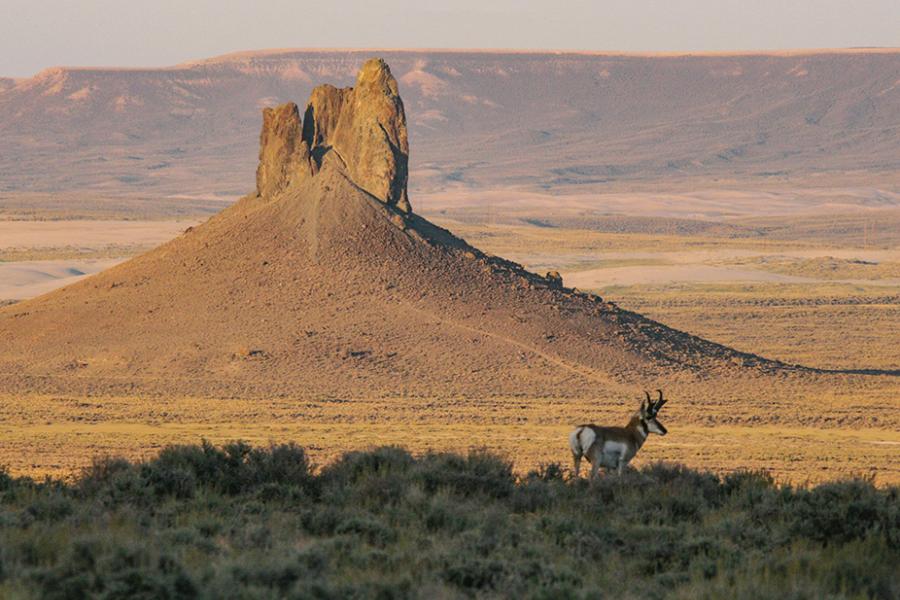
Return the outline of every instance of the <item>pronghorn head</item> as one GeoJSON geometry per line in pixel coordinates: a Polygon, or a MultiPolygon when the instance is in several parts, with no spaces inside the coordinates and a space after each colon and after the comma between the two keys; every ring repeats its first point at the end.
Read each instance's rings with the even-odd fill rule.
{"type": "Polygon", "coordinates": [[[657,416],[658,412],[667,401],[663,398],[662,390],[656,390],[659,398],[655,401],[652,400],[649,393],[645,391],[646,399],[642,402],[640,410],[640,419],[648,432],[655,433],[661,435],[667,435],[667,429],[658,421],[657,416]]]}

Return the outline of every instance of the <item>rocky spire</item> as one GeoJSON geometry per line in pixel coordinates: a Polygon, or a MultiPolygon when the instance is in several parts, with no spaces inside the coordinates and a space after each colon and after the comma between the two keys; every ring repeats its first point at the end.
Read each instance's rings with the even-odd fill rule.
{"type": "Polygon", "coordinates": [[[287,103],[274,108],[263,109],[263,123],[260,140],[259,163],[256,176],[257,192],[259,196],[273,196],[294,182],[310,174],[308,146],[301,139],[301,124],[297,104],[287,103]]]}
{"type": "Polygon", "coordinates": [[[314,175],[323,167],[327,155],[331,154],[354,183],[381,201],[404,212],[411,212],[407,191],[408,167],[408,140],[405,113],[396,82],[387,64],[382,59],[370,59],[360,70],[354,87],[341,89],[328,85],[321,85],[313,90],[301,123],[297,106],[291,102],[273,109],[265,109],[260,144],[260,163],[257,173],[257,191],[260,196],[273,195],[303,179],[314,175]]]}

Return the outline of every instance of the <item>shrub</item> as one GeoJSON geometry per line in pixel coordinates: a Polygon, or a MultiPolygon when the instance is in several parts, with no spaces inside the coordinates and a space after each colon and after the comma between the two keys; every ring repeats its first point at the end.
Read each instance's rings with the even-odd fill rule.
{"type": "Polygon", "coordinates": [[[234,495],[259,490],[265,486],[270,496],[274,497],[291,495],[283,488],[308,489],[314,480],[311,474],[311,467],[303,449],[293,444],[277,445],[266,450],[253,448],[243,442],[234,442],[219,449],[205,441],[200,445],[170,446],[161,451],[158,457],[137,467],[121,459],[101,459],[85,470],[78,484],[79,491],[86,496],[101,496],[110,501],[150,502],[159,497],[170,496],[181,499],[193,498],[200,488],[212,489],[225,494],[234,495]]]}
{"type": "Polygon", "coordinates": [[[321,478],[326,482],[347,485],[355,483],[363,477],[391,472],[406,472],[415,462],[411,454],[406,450],[396,446],[385,446],[366,451],[354,451],[346,453],[333,463],[322,471],[321,478]]]}
{"type": "Polygon", "coordinates": [[[442,576],[445,581],[455,586],[469,590],[486,590],[493,589],[498,582],[505,576],[505,564],[495,559],[486,559],[468,556],[459,556],[448,560],[442,571],[442,576]]]}
{"type": "Polygon", "coordinates": [[[538,469],[529,471],[525,478],[526,481],[558,482],[562,482],[564,479],[564,471],[560,463],[550,463],[539,465],[538,469]]]}
{"type": "Polygon", "coordinates": [[[132,463],[123,458],[105,456],[100,458],[96,458],[89,467],[83,469],[77,483],[77,489],[86,495],[96,495],[119,480],[124,481],[129,479],[123,475],[132,475],[138,471],[132,463]]]}
{"type": "Polygon", "coordinates": [[[40,495],[29,505],[26,507],[25,512],[36,520],[41,521],[58,521],[72,514],[74,510],[74,503],[66,493],[54,490],[40,495]]]}
{"type": "Polygon", "coordinates": [[[355,516],[346,519],[337,525],[334,531],[337,535],[346,534],[352,534],[356,537],[372,545],[383,547],[397,539],[396,533],[389,527],[371,517],[361,516],[355,516]]]}
{"type": "Polygon", "coordinates": [[[494,498],[508,497],[514,489],[515,479],[510,462],[482,450],[471,451],[466,457],[449,453],[429,453],[417,461],[415,471],[416,479],[422,483],[425,490],[432,493],[440,489],[446,489],[454,493],[464,496],[479,494],[494,498]]]}
{"type": "Polygon", "coordinates": [[[792,520],[790,530],[794,534],[824,543],[844,543],[865,538],[872,530],[886,532],[890,530],[889,515],[891,511],[886,502],[886,498],[873,487],[870,482],[859,480],[824,484],[813,489],[800,491],[791,506],[792,520]]]}
{"type": "Polygon", "coordinates": [[[432,499],[425,512],[423,521],[427,530],[432,532],[445,531],[457,533],[471,527],[471,519],[467,506],[452,498],[442,495],[436,495],[432,499]]]}
{"type": "Polygon", "coordinates": [[[338,524],[342,522],[346,516],[343,510],[331,504],[316,504],[300,512],[300,518],[301,524],[306,531],[311,534],[321,536],[333,534],[338,524]]]}
{"type": "MultiPolygon", "coordinates": [[[[732,498],[737,498],[741,501],[750,500],[751,502],[759,496],[768,492],[776,486],[773,478],[768,472],[759,471],[740,470],[726,475],[722,481],[722,493],[726,496],[732,498]]],[[[743,505],[748,507],[749,503],[743,505]]]]}
{"type": "Polygon", "coordinates": [[[0,465],[0,492],[5,492],[9,490],[13,487],[14,481],[10,475],[6,466],[0,465]]]}
{"type": "Polygon", "coordinates": [[[138,544],[105,548],[101,540],[90,538],[73,540],[70,552],[55,566],[35,571],[32,576],[40,590],[41,597],[55,599],[70,599],[96,597],[115,599],[143,598],[147,599],[166,598],[179,599],[197,597],[197,588],[178,561],[166,555],[153,557],[145,546],[138,544]]]}
{"type": "Polygon", "coordinates": [[[900,551],[900,489],[896,488],[892,488],[888,492],[885,500],[886,504],[886,508],[884,512],[884,532],[888,547],[894,550],[900,551]]]}
{"type": "Polygon", "coordinates": [[[765,473],[735,473],[721,478],[676,465],[656,464],[593,482],[565,477],[559,464],[547,464],[517,479],[508,461],[480,450],[469,454],[430,453],[418,458],[395,446],[348,454],[315,475],[302,449],[291,444],[257,449],[239,442],[220,447],[207,444],[168,447],[155,459],[138,463],[106,458],[97,461],[74,483],[13,479],[0,469],[0,597],[99,598],[271,598],[554,597],[740,598],[899,597],[895,568],[900,561],[900,497],[898,488],[877,489],[869,480],[844,481],[807,489],[778,486],[765,473]]]}
{"type": "Polygon", "coordinates": [[[259,449],[254,449],[244,452],[245,463],[238,468],[243,471],[242,482],[242,487],[252,487],[264,484],[271,484],[285,486],[291,486],[302,489],[310,488],[314,480],[311,473],[311,466],[303,448],[291,443],[271,446],[268,451],[259,449]]]}

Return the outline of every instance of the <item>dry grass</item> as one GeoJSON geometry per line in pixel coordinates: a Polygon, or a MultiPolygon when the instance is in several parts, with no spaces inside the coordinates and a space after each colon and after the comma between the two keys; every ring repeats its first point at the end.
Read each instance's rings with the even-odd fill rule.
{"type": "MultiPolygon", "coordinates": [[[[435,398],[279,400],[187,399],[0,397],[0,433],[4,442],[0,449],[0,460],[18,474],[68,476],[89,464],[95,455],[121,455],[131,458],[147,458],[171,443],[192,443],[203,437],[217,443],[240,439],[261,445],[273,441],[295,441],[306,448],[320,465],[345,451],[388,444],[401,444],[418,453],[429,449],[462,451],[481,446],[513,458],[517,469],[523,472],[545,462],[568,461],[567,434],[572,424],[589,419],[614,423],[626,420],[635,400],[597,406],[592,400],[511,398],[486,400],[435,398]]],[[[662,459],[720,472],[742,468],[769,469],[779,480],[816,482],[851,475],[874,475],[879,485],[900,483],[900,415],[879,415],[877,408],[891,402],[898,388],[893,382],[879,378],[862,394],[853,394],[851,381],[843,392],[778,400],[761,393],[756,397],[722,402],[711,394],[713,390],[692,387],[696,397],[675,389],[664,420],[672,433],[665,438],[653,437],[639,455],[636,465],[662,459]]]]}
{"type": "Polygon", "coordinates": [[[0,192],[0,221],[61,221],[111,219],[128,221],[143,220],[190,220],[211,216],[232,202],[234,197],[184,197],[132,196],[95,194],[87,192],[71,192],[39,193],[19,192],[0,192]]]}
{"type": "Polygon", "coordinates": [[[841,258],[828,256],[808,258],[785,256],[754,257],[748,260],[733,260],[730,264],[753,267],[772,272],[795,276],[825,280],[867,280],[900,279],[900,262],[891,261],[879,262],[871,260],[841,258]]]}
{"type": "Polygon", "coordinates": [[[69,246],[58,246],[23,248],[0,249],[0,262],[12,262],[58,260],[94,260],[131,257],[149,250],[152,246],[138,245],[110,245],[96,248],[69,246]]]}
{"type": "Polygon", "coordinates": [[[745,249],[772,252],[780,250],[816,248],[816,244],[799,241],[786,241],[751,238],[735,238],[708,236],[689,236],[637,233],[613,233],[579,229],[549,228],[532,226],[467,224],[435,217],[434,222],[449,229],[480,249],[505,257],[513,255],[554,255],[575,256],[585,253],[593,253],[593,261],[599,258],[597,253],[625,251],[630,252],[652,252],[656,253],[694,251],[712,249],[745,249]]]}
{"type": "Polygon", "coordinates": [[[829,369],[900,369],[900,287],[894,282],[900,275],[900,249],[895,245],[870,250],[845,246],[847,238],[839,234],[832,245],[826,245],[816,236],[825,235],[833,220],[802,217],[786,223],[782,229],[808,231],[795,240],[733,239],[711,237],[606,233],[583,230],[548,229],[535,227],[466,225],[461,228],[468,239],[488,251],[514,257],[535,270],[559,269],[566,280],[569,276],[590,271],[591,290],[623,306],[674,327],[739,349],[788,362],[829,369]],[[629,285],[604,285],[604,274],[630,269],[638,280],[645,267],[678,267],[678,275],[688,274],[683,281],[629,285]],[[690,268],[700,271],[707,266],[736,268],[734,279],[714,282],[690,281],[690,268]],[[762,281],[739,281],[749,269],[804,278],[796,282],[762,281]],[[854,258],[872,254],[887,261],[854,258]]]}
{"type": "Polygon", "coordinates": [[[604,295],[616,298],[621,305],[677,328],[740,349],[791,363],[828,369],[900,369],[900,349],[896,342],[900,337],[900,296],[896,289],[845,285],[786,285],[754,283],[750,284],[646,286],[639,285],[601,290],[604,295]]]}

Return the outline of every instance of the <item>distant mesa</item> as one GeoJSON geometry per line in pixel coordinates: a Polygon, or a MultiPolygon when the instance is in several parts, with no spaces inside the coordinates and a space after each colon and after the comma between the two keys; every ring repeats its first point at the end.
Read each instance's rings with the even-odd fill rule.
{"type": "Polygon", "coordinates": [[[371,59],[361,67],[354,87],[344,89],[322,84],[313,90],[301,121],[297,105],[290,103],[264,110],[257,175],[257,195],[272,196],[313,177],[330,162],[343,169],[354,183],[377,199],[406,213],[411,211],[407,189],[409,151],[406,118],[396,81],[386,63],[380,59],[371,59]]]}
{"type": "MultiPolygon", "coordinates": [[[[354,110],[365,88],[387,87],[388,93],[367,95],[367,110],[377,111],[371,100],[379,97],[384,109],[394,113],[394,79],[400,85],[413,152],[409,160],[410,193],[512,189],[560,196],[607,193],[610,183],[656,182],[669,187],[675,180],[733,185],[790,184],[818,188],[826,175],[839,177],[841,187],[860,186],[890,195],[900,168],[900,136],[893,134],[900,119],[900,53],[896,50],[744,54],[640,55],[556,52],[462,52],[450,50],[383,50],[376,53],[390,63],[391,78],[377,68],[357,82],[360,66],[372,55],[370,50],[285,50],[249,52],[160,69],[52,68],[26,79],[0,79],[0,170],[4,192],[97,191],[118,196],[205,195],[231,200],[246,192],[246,171],[256,168],[259,109],[292,100],[299,102],[300,136],[344,154],[355,127],[366,125],[354,110]],[[104,156],[104,169],[82,168],[104,156]],[[307,98],[314,111],[313,119],[305,119],[307,98]],[[148,174],[148,165],[169,163],[148,174]],[[134,155],[147,157],[144,163],[127,158],[134,155]]],[[[368,134],[390,139],[401,156],[404,142],[386,119],[368,134]]],[[[667,215],[683,212],[681,204],[656,210],[667,215]]]]}

